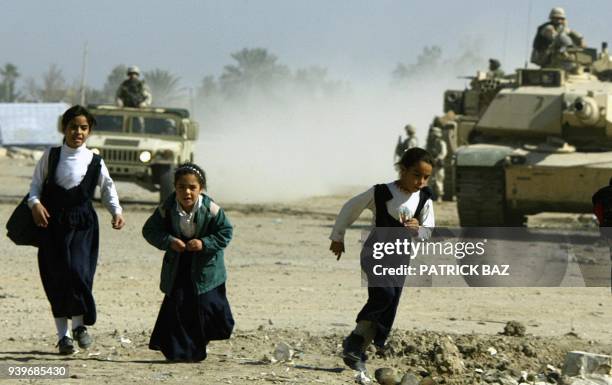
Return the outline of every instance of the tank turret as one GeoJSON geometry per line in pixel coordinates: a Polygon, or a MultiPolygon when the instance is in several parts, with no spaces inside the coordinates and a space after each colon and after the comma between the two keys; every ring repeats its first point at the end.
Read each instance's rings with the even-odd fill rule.
{"type": "Polygon", "coordinates": [[[456,112],[455,125],[447,125],[454,135],[445,135],[456,142],[448,147],[456,150],[453,156],[452,169],[461,225],[487,226],[521,225],[525,223],[525,215],[546,211],[587,212],[591,209],[589,198],[596,189],[607,182],[612,174],[612,67],[612,59],[607,51],[607,44],[603,44],[599,55],[595,49],[570,47],[554,55],[550,67],[537,69],[520,69],[512,76],[499,80],[494,87],[480,87],[487,79],[474,79],[469,89],[461,91],[447,91],[444,96],[444,110],[456,112]]]}

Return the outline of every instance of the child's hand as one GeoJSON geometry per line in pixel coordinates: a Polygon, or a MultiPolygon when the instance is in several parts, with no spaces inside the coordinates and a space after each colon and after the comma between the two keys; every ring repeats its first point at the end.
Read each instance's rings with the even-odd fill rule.
{"type": "Polygon", "coordinates": [[[343,252],[345,252],[345,250],[343,242],[333,241],[332,241],[329,249],[331,250],[333,254],[337,256],[337,260],[339,260],[343,252]]]}
{"type": "Polygon", "coordinates": [[[44,206],[40,203],[36,203],[32,208],[32,214],[34,222],[37,226],[41,227],[46,228],[48,224],[48,218],[50,218],[50,215],[44,206]]]}
{"type": "Polygon", "coordinates": [[[186,246],[184,242],[180,239],[176,238],[172,238],[170,245],[171,249],[172,249],[177,252],[181,253],[185,250],[186,246]]]}
{"type": "Polygon", "coordinates": [[[186,247],[187,250],[190,251],[199,251],[203,250],[203,244],[201,240],[199,239],[193,239],[189,241],[188,240],[186,247]]]}
{"type": "Polygon", "coordinates": [[[115,214],[114,216],[113,214],[112,225],[113,229],[120,230],[125,224],[125,222],[121,214],[115,214]]]}
{"type": "Polygon", "coordinates": [[[418,236],[419,224],[420,226],[419,222],[416,218],[412,218],[403,222],[405,228],[408,229],[409,233],[413,236],[418,236]]]}

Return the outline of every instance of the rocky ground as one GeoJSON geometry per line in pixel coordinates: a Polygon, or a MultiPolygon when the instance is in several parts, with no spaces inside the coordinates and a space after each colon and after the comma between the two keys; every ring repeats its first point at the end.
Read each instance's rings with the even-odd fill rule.
{"type": "MultiPolygon", "coordinates": [[[[327,250],[332,220],[347,196],[314,197],[295,202],[249,205],[219,200],[235,226],[235,237],[226,252],[228,296],[236,319],[236,330],[231,340],[210,343],[208,360],[197,364],[168,364],[160,353],[148,350],[147,342],[163,297],[157,288],[162,254],[147,244],[140,235],[142,225],[155,206],[155,195],[128,184],[118,184],[125,207],[126,227],[120,231],[111,230],[110,217],[100,206],[101,250],[95,288],[100,320],[90,329],[95,345],[66,358],[56,354],[53,320],[38,275],[35,248],[14,246],[6,237],[0,238],[2,266],[0,273],[0,364],[67,364],[71,377],[59,380],[26,380],[30,383],[79,384],[159,383],[206,384],[353,384],[356,373],[344,367],[339,356],[343,336],[352,328],[355,316],[367,295],[360,282],[358,256],[360,231],[369,221],[365,214],[347,234],[347,254],[338,262],[327,250]]],[[[533,381],[561,381],[555,369],[561,369],[567,351],[578,350],[612,355],[612,297],[608,288],[463,288],[406,288],[398,314],[396,328],[385,352],[370,352],[369,370],[373,378],[375,369],[385,367],[414,375],[420,382],[427,378],[440,384],[517,383],[522,375],[533,381]],[[504,331],[508,321],[519,321],[504,331]]],[[[3,227],[17,200],[26,192],[33,168],[33,160],[0,157],[0,221],[3,227]]],[[[530,226],[589,229],[589,216],[551,214],[530,218],[530,226]]],[[[435,208],[439,224],[457,225],[455,204],[444,202],[435,208]]]]}

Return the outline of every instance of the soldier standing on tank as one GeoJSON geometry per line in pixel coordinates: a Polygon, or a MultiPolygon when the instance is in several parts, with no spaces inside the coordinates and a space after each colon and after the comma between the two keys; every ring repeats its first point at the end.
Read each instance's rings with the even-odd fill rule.
{"type": "Polygon", "coordinates": [[[395,153],[395,157],[396,161],[401,158],[404,152],[411,148],[418,147],[418,140],[416,136],[416,129],[411,125],[409,124],[404,127],[406,134],[406,139],[402,140],[401,136],[398,138],[398,142],[396,146],[395,153]]]}
{"type": "Polygon", "coordinates": [[[489,69],[488,67],[487,77],[492,79],[497,78],[503,78],[505,74],[503,70],[501,68],[501,64],[499,60],[492,58],[490,59],[489,60],[489,69]]]}
{"type": "Polygon", "coordinates": [[[139,79],[140,71],[137,66],[129,66],[127,72],[128,79],[122,82],[117,91],[116,96],[116,104],[121,107],[128,107],[143,108],[151,105],[152,100],[152,96],[145,83],[144,80],[139,79]]]}
{"type": "Polygon", "coordinates": [[[552,56],[554,52],[560,52],[569,46],[573,46],[582,48],[586,46],[582,35],[572,30],[567,27],[566,16],[565,12],[563,8],[555,7],[550,12],[549,17],[549,21],[539,26],[533,42],[533,49],[531,58],[531,62],[543,67],[551,64],[552,56]]]}
{"type": "Polygon", "coordinates": [[[437,201],[441,200],[444,194],[444,179],[445,175],[444,168],[445,159],[447,155],[447,145],[443,137],[442,129],[433,125],[430,130],[430,134],[431,138],[430,143],[430,147],[427,149],[434,159],[434,168],[431,181],[435,196],[437,201]]]}

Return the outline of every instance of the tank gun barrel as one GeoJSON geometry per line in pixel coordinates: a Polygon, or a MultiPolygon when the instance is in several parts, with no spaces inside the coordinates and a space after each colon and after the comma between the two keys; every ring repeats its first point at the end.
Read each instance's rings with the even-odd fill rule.
{"type": "Polygon", "coordinates": [[[575,115],[583,124],[590,125],[595,125],[600,119],[600,110],[596,100],[590,97],[578,97],[572,105],[572,109],[575,115]]]}

